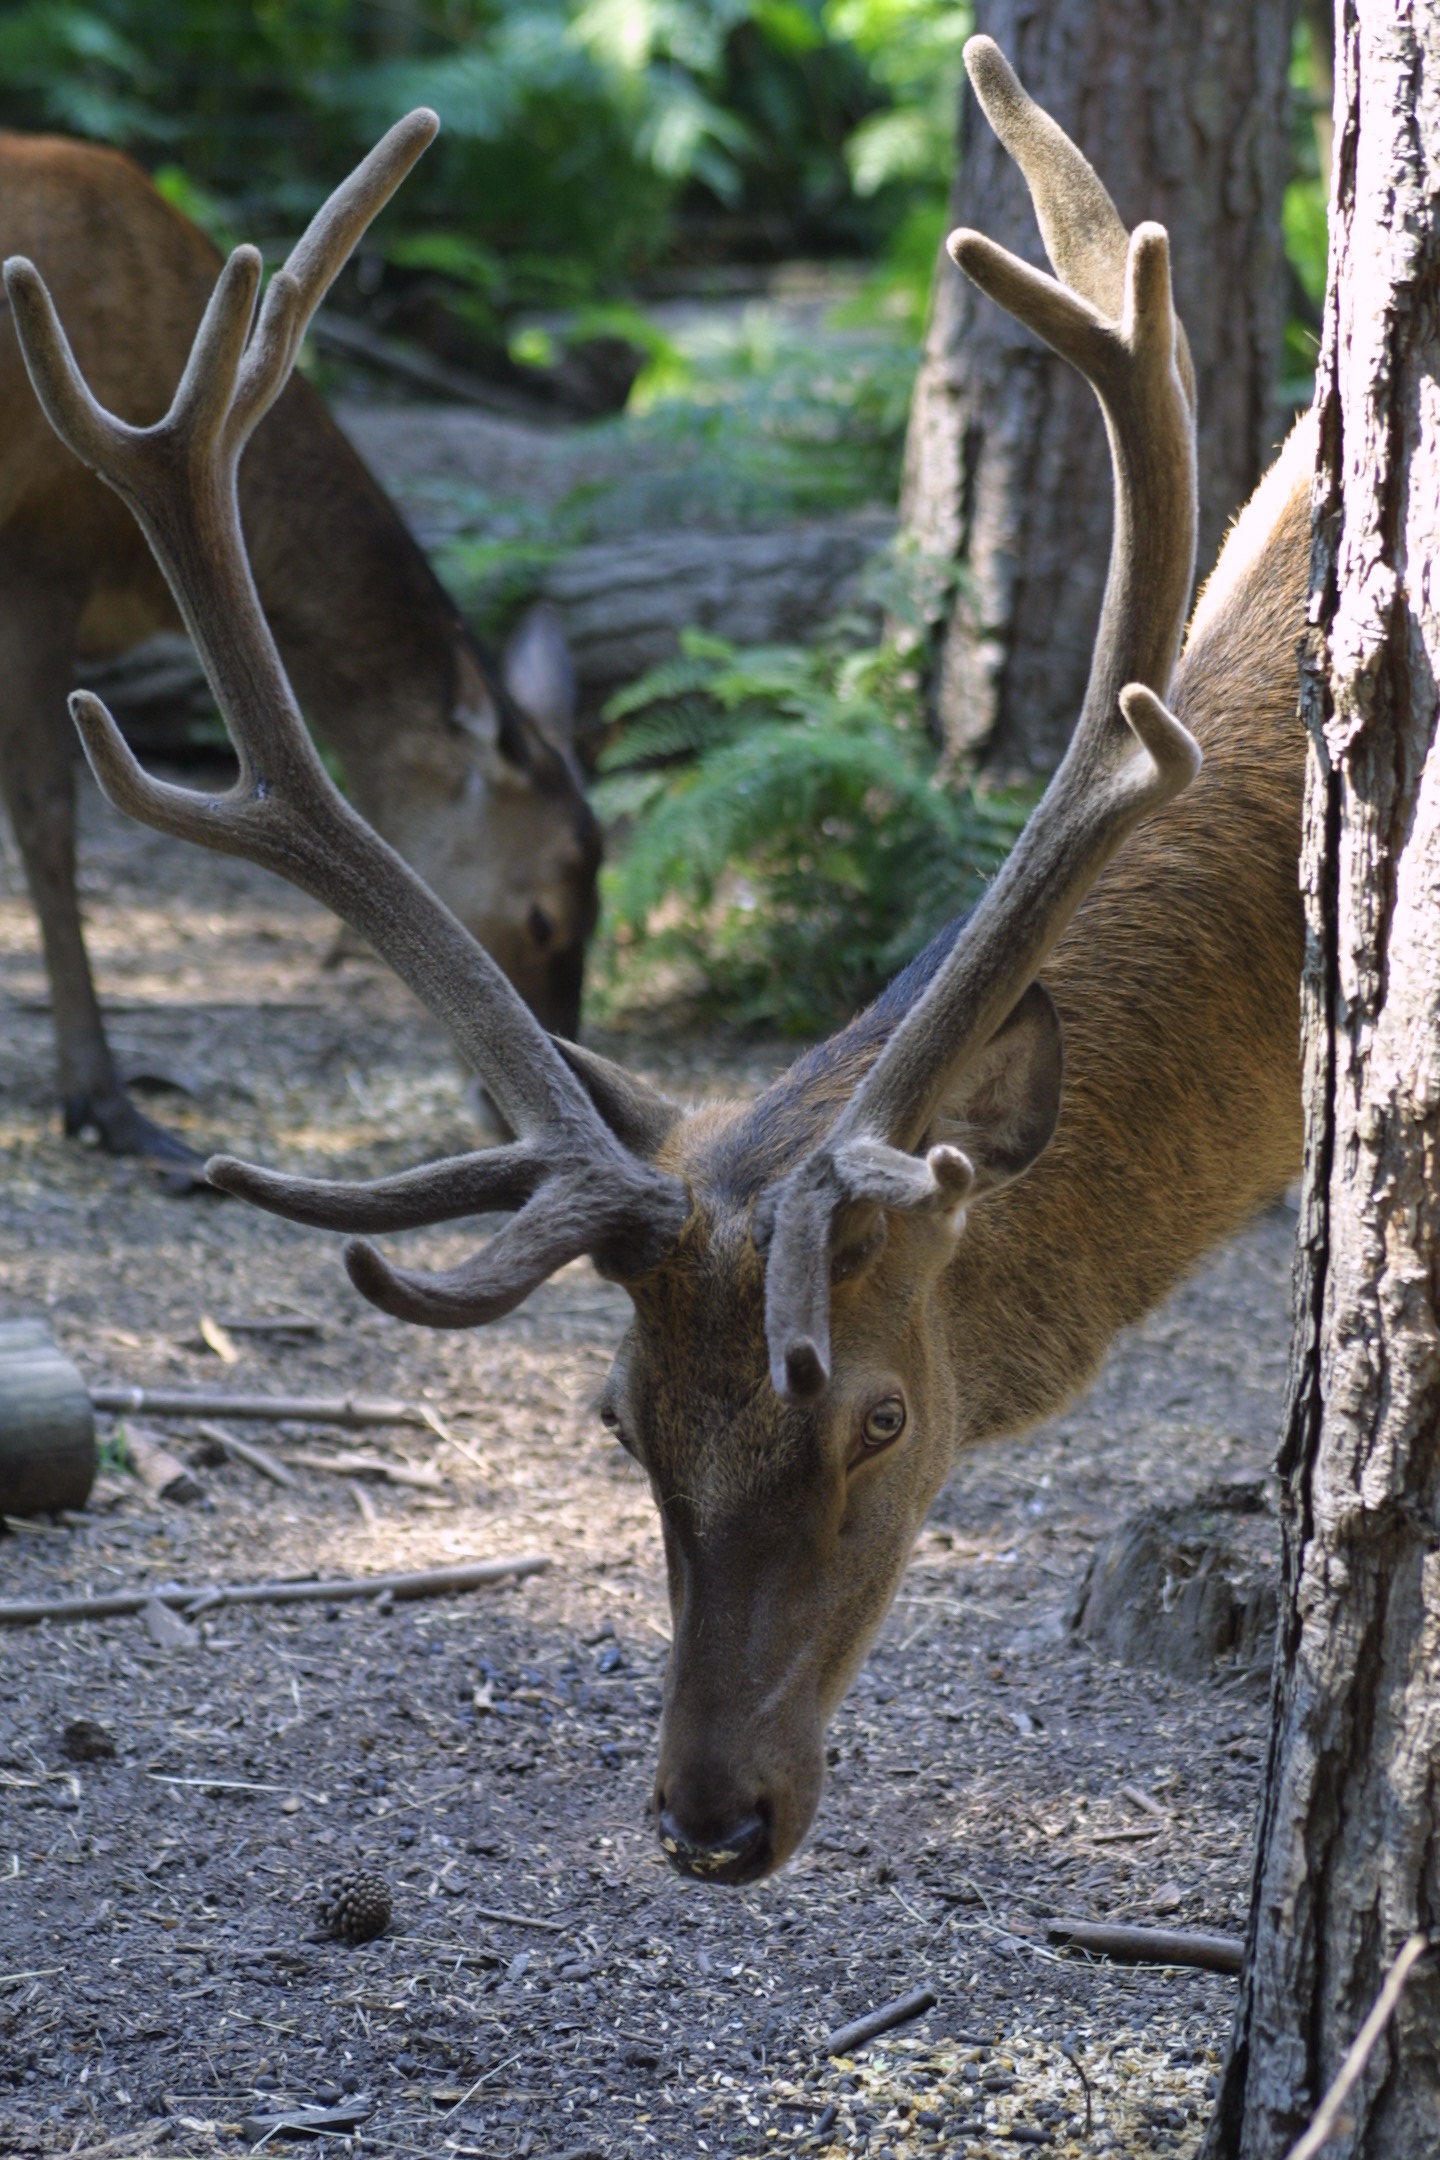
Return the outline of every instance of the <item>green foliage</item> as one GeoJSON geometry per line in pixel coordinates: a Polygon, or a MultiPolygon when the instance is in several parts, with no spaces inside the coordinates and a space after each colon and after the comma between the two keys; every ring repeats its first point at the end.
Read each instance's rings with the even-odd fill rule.
{"type": "Polygon", "coordinates": [[[1327,277],[1329,176],[1320,171],[1319,134],[1326,128],[1331,101],[1329,56],[1318,49],[1312,21],[1302,14],[1294,26],[1290,78],[1292,105],[1291,172],[1283,203],[1283,233],[1289,276],[1289,293],[1278,399],[1281,405],[1297,409],[1309,404],[1312,396],[1315,361],[1327,277]]]}
{"type": "Polygon", "coordinates": [[[444,133],[382,225],[374,244],[404,268],[438,274],[458,318],[489,336],[515,308],[570,304],[610,288],[668,254],[874,249],[946,181],[958,38],[969,12],[952,0],[262,0],[246,8],[176,0],[0,0],[0,122],[24,128],[51,127],[117,144],[163,172],[165,192],[223,242],[239,231],[275,241],[292,232],[379,131],[412,104],[431,103],[441,114],[444,133]]]}
{"type": "Polygon", "coordinates": [[[124,1420],[118,1422],[112,1434],[97,1439],[97,1468],[100,1474],[114,1474],[134,1470],[134,1464],[129,1449],[124,1420]]]}
{"type": "Polygon", "coordinates": [[[859,646],[839,635],[816,650],[782,647],[744,651],[692,632],[678,657],[617,696],[606,711],[616,733],[602,758],[596,805],[608,820],[628,822],[628,834],[605,878],[599,988],[612,1009],[668,989],[732,1020],[812,1033],[850,1014],[913,956],[941,924],[976,899],[1025,821],[1027,802],[976,794],[965,782],[940,775],[920,717],[918,680],[897,642],[859,646]]]}
{"type": "Polygon", "coordinates": [[[413,523],[433,538],[436,568],[474,626],[495,643],[538,590],[546,570],[575,548],[675,528],[750,529],[894,502],[915,359],[913,344],[894,323],[837,326],[830,292],[853,293],[854,279],[823,280],[817,301],[757,301],[739,309],[699,309],[663,337],[634,310],[613,306],[578,311],[568,324],[572,335],[608,330],[629,337],[652,356],[623,417],[548,437],[546,487],[536,496],[503,495],[464,483],[433,480],[403,499],[413,523]]]}

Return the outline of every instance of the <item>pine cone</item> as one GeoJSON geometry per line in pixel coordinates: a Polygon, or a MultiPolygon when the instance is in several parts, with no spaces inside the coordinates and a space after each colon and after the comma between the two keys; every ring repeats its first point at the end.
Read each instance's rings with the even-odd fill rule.
{"type": "Polygon", "coordinates": [[[334,1879],[322,1908],[322,1922],[333,1933],[353,1945],[373,1940],[384,1933],[392,1917],[392,1903],[389,1889],[383,1877],[371,1870],[358,1868],[334,1879]]]}

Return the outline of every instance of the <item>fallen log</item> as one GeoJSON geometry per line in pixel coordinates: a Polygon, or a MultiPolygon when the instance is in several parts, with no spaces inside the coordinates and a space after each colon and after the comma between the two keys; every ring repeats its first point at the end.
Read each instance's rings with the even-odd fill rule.
{"type": "Polygon", "coordinates": [[[541,594],[556,609],[584,696],[595,701],[677,654],[683,629],[699,627],[743,647],[803,641],[823,622],[860,601],[862,573],[889,539],[894,523],[886,513],[862,512],[757,532],[653,531],[628,539],[580,546],[547,568],[540,577],[541,594]]]}
{"type": "Polygon", "coordinates": [[[1053,1919],[1046,1923],[1047,1939],[1054,1944],[1076,1948],[1119,1961],[1185,1966],[1231,1975],[1240,1974],[1243,1958],[1243,1943],[1234,1937],[1053,1919]]]}
{"type": "Polygon", "coordinates": [[[522,390],[488,382],[408,344],[400,342],[353,319],[326,310],[313,317],[308,333],[315,344],[357,359],[417,389],[443,395],[486,412],[536,424],[538,400],[522,390]]]}
{"type": "Polygon", "coordinates": [[[0,1513],[26,1519],[47,1512],[85,1507],[97,1470],[93,1410],[80,1372],[59,1348],[43,1319],[0,1322],[0,1513]]]}
{"type": "Polygon", "coordinates": [[[0,1626],[28,1625],[48,1621],[67,1623],[128,1616],[142,1612],[152,1602],[187,1613],[234,1605],[261,1605],[311,1602],[336,1603],[384,1596],[398,1602],[458,1593],[508,1579],[519,1580],[549,1568],[549,1557],[530,1555],[412,1573],[288,1581],[149,1586],[140,1590],[66,1599],[0,1602],[0,1626]]]}
{"type": "MultiPolygon", "coordinates": [[[[556,610],[586,707],[596,707],[616,689],[676,655],[682,630],[699,627],[743,647],[804,641],[830,618],[864,604],[863,573],[893,536],[894,518],[883,510],[863,510],[756,531],[668,528],[579,545],[536,573],[536,593],[556,610]]],[[[87,679],[114,709],[128,740],[157,754],[205,748],[210,739],[196,715],[210,710],[203,670],[184,640],[167,636],[126,662],[131,673],[91,671],[87,679]]],[[[534,448],[531,430],[515,427],[501,446],[511,453],[502,477],[518,488],[551,445],[534,448]]],[[[383,412],[355,423],[351,430],[371,461],[395,432],[394,415],[383,412]]],[[[440,434],[449,468],[466,477],[464,449],[440,434]]],[[[413,462],[414,446],[402,434],[400,440],[413,462]]],[[[400,460],[391,458],[404,493],[400,460]]]]}

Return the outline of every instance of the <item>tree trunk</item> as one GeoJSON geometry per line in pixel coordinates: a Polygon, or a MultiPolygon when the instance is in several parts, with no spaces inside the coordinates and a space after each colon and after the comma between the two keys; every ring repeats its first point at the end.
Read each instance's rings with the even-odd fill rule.
{"type": "MultiPolygon", "coordinates": [[[[1232,2052],[1206,2147],[1207,2160],[1280,2160],[1322,2096],[1405,1937],[1440,1920],[1440,987],[1440,111],[1440,12],[1405,0],[1342,0],[1337,25],[1336,149],[1329,293],[1317,388],[1321,427],[1312,623],[1302,694],[1311,741],[1303,863],[1309,950],[1302,995],[1307,1081],[1306,1161],[1291,1388],[1283,1450],[1285,1562],[1271,1738],[1246,1962],[1232,2052]]],[[[1341,2160],[1433,2160],[1440,2147],[1440,1977],[1422,1965],[1346,2109],[1352,2125],[1328,2149],[1341,2160]]]]}
{"type": "MultiPolygon", "coordinates": [[[[1030,92],[1095,164],[1127,224],[1157,218],[1170,232],[1176,300],[1192,344],[1199,390],[1200,570],[1213,564],[1226,524],[1272,454],[1284,293],[1281,206],[1288,166],[1287,89],[1291,0],[1019,0],[976,0],[976,28],[995,37],[1030,92]]],[[[1112,496],[1106,443],[1092,393],[1076,374],[976,291],[942,256],[910,422],[901,521],[918,549],[954,571],[953,589],[941,602],[933,655],[935,708],[940,735],[951,756],[978,757],[995,770],[1051,769],[1063,751],[1083,696],[1108,556],[1112,496]]],[[[951,224],[972,226],[1031,261],[1045,263],[1021,174],[976,112],[967,85],[951,224]]]]}

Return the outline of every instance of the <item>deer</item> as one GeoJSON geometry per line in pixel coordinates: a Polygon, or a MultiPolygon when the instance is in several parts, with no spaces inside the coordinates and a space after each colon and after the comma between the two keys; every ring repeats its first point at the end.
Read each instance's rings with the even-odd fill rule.
{"type": "Polygon", "coordinates": [[[348,1232],[344,1265],[363,1297],[406,1322],[450,1330],[491,1324],[578,1255],[627,1293],[632,1312],[598,1405],[600,1420],[645,1470],[659,1515],[672,1623],[652,1806],[662,1849],[682,1874],[719,1886],[757,1881],[796,1852],[822,1797],[825,1728],[890,1606],[929,1508],[962,1451],[1031,1426],[1082,1388],[1118,1329],[1147,1312],[1204,1252],[1286,1188],[1300,1161],[1299,977],[1304,943],[1297,875],[1304,757],[1296,648],[1305,620],[1313,434],[1301,427],[1239,521],[1183,640],[1196,549],[1195,388],[1161,226],[1126,228],[1097,175],[982,36],[964,54],[981,107],[1028,181],[1053,277],[967,230],[948,242],[959,269],[1088,377],[1108,431],[1115,483],[1112,552],[1088,687],[1069,749],[1015,847],[972,912],[942,932],[869,1008],[749,1101],[683,1106],[615,1063],[543,1030],[481,947],[329,783],[305,732],[247,567],[234,486],[239,450],[283,383],[306,319],[361,228],[431,137],[433,115],[401,121],[320,214],[258,306],[259,257],[241,248],[227,262],[169,414],[149,431],[120,425],[91,397],[42,280],[26,262],[4,266],[26,363],[52,426],[131,505],[175,593],[235,742],[241,773],[229,795],[210,799],[148,775],[93,694],[70,700],[92,769],[110,802],[156,829],[266,865],[336,909],[410,984],[492,1092],[514,1138],[370,1182],[316,1180],[217,1156],[206,1168],[218,1188],[300,1224],[348,1232]],[[376,1236],[494,1214],[509,1218],[456,1267],[430,1273],[387,1258],[376,1236]]]}
{"type": "MultiPolygon", "coordinates": [[[[533,714],[522,702],[538,656],[522,639],[520,679],[500,673],[480,649],[394,508],[306,380],[291,379],[243,461],[239,501],[258,591],[296,692],[321,741],[338,756],[357,807],[448,902],[549,1028],[577,1029],[584,949],[595,920],[599,833],[556,713],[533,714]]],[[[64,693],[85,674],[76,659],[114,655],[177,623],[172,597],[124,503],[55,438],[36,403],[10,319],[0,320],[0,649],[7,692],[0,713],[0,781],[41,931],[51,990],[63,1127],[116,1153],[199,1164],[186,1146],[144,1117],[121,1086],[89,968],[76,892],[72,749],[64,693]]],[[[78,355],[101,396],[134,426],[153,425],[168,407],[221,261],[207,239],[164,201],[138,167],[116,152],[62,139],[0,134],[0,250],[35,258],[63,306],[78,355]]]]}

